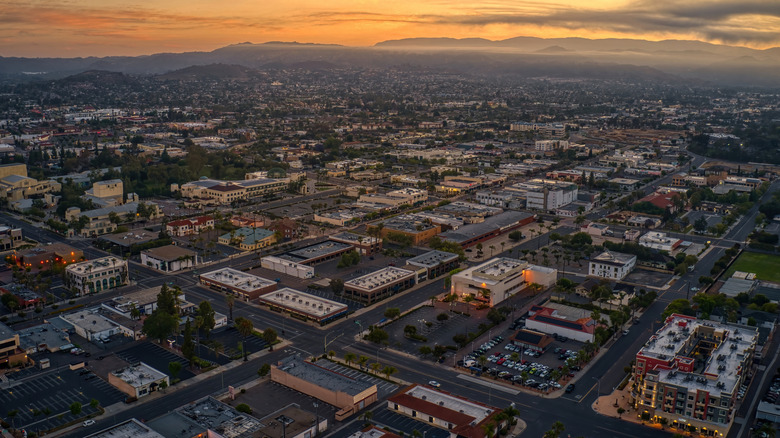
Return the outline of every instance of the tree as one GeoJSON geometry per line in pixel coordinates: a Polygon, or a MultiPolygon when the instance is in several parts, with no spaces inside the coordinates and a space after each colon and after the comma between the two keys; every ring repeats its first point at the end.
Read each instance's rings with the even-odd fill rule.
{"type": "Polygon", "coordinates": [[[192,363],[192,361],[195,355],[195,345],[193,341],[192,334],[192,329],[189,317],[187,319],[183,334],[183,341],[181,349],[183,355],[187,359],[192,363]]]}
{"type": "Polygon", "coordinates": [[[559,438],[564,431],[565,427],[563,423],[559,421],[555,421],[552,426],[551,429],[544,434],[544,438],[559,438]]]}
{"type": "Polygon", "coordinates": [[[333,278],[335,279],[331,279],[330,284],[329,284],[332,291],[336,294],[340,294],[344,289],[344,282],[343,280],[338,278],[333,278]]]}
{"type": "Polygon", "coordinates": [[[277,333],[273,328],[269,327],[264,330],[262,335],[264,340],[269,344],[269,350],[272,350],[272,345],[277,342],[278,337],[277,333]]]}
{"type": "Polygon", "coordinates": [[[344,358],[345,362],[349,365],[356,360],[356,355],[353,353],[346,353],[344,356],[344,358]]]}
{"type": "Polygon", "coordinates": [[[271,369],[270,365],[268,363],[264,363],[260,368],[258,371],[258,375],[261,377],[267,376],[271,369]]]}
{"type": "Polygon", "coordinates": [[[209,301],[203,301],[199,304],[197,312],[198,316],[202,318],[202,323],[201,328],[205,333],[207,340],[210,336],[210,332],[214,329],[216,323],[215,320],[215,313],[209,301]]]}
{"type": "Polygon", "coordinates": [[[372,342],[379,344],[386,342],[389,338],[389,334],[385,331],[379,328],[373,326],[369,326],[369,335],[366,335],[366,339],[372,342]]]}
{"type": "Polygon", "coordinates": [[[358,359],[357,361],[361,368],[362,369],[365,367],[369,359],[367,356],[361,355],[358,359]]]}
{"type": "Polygon", "coordinates": [[[82,411],[82,404],[79,402],[73,402],[69,407],[71,413],[75,416],[79,415],[82,411]]]}
{"type": "Polygon", "coordinates": [[[386,378],[389,379],[391,375],[397,372],[398,371],[395,367],[388,365],[382,369],[382,373],[385,374],[386,378]]]}
{"type": "Polygon", "coordinates": [[[172,361],[168,363],[168,368],[171,378],[171,380],[174,381],[176,380],[182,368],[182,364],[180,362],[176,361],[172,361]]]}
{"type": "Polygon", "coordinates": [[[701,216],[695,221],[693,226],[695,230],[699,232],[703,232],[707,230],[708,226],[708,222],[704,216],[701,216]]]}
{"type": "Polygon", "coordinates": [[[399,308],[387,308],[384,313],[384,316],[389,319],[395,319],[399,317],[401,313],[399,308]]]}
{"type": "Polygon", "coordinates": [[[142,331],[149,337],[153,339],[158,339],[161,345],[165,339],[174,333],[179,325],[179,321],[178,317],[163,310],[158,307],[153,313],[144,320],[142,331]]]}
{"type": "Polygon", "coordinates": [[[508,234],[508,238],[514,242],[517,242],[521,240],[522,238],[522,234],[520,231],[514,230],[516,231],[513,231],[508,234]]]}
{"type": "Polygon", "coordinates": [[[225,300],[226,298],[226,303],[228,307],[229,313],[229,320],[233,322],[233,310],[235,302],[235,297],[231,294],[227,294],[225,300]]]}
{"type": "Polygon", "coordinates": [[[376,374],[378,373],[381,368],[381,364],[377,362],[376,362],[369,364],[369,368],[376,374]]]}
{"type": "Polygon", "coordinates": [[[423,357],[432,354],[432,350],[430,346],[425,345],[420,347],[419,347],[418,351],[422,358],[423,357]]]}
{"type": "Polygon", "coordinates": [[[235,321],[235,326],[237,330],[242,337],[242,341],[244,354],[244,361],[247,361],[247,350],[245,344],[246,338],[253,333],[254,329],[252,321],[246,318],[242,317],[238,317],[235,321]]]}

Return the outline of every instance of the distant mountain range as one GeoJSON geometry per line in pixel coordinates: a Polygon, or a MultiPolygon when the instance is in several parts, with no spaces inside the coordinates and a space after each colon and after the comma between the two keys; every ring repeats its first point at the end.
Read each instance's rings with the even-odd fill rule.
{"type": "Polygon", "coordinates": [[[453,73],[594,79],[615,78],[678,82],[687,80],[701,84],[777,87],[780,82],[780,48],[761,50],[695,41],[653,41],[626,39],[544,38],[518,37],[497,41],[475,38],[462,39],[442,38],[416,38],[381,42],[372,47],[353,47],[332,45],[272,42],[260,44],[244,43],[227,46],[210,52],[165,53],[132,57],[44,58],[22,58],[0,57],[0,80],[8,82],[33,81],[62,78],[87,71],[118,72],[137,75],[157,75],[164,80],[186,80],[219,79],[248,80],[256,77],[259,71],[289,68],[327,70],[341,68],[430,68],[453,73]]]}

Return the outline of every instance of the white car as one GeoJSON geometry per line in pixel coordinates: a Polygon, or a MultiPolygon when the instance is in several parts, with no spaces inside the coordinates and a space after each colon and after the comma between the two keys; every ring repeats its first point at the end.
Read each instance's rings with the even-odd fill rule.
{"type": "Polygon", "coordinates": [[[91,426],[95,424],[95,421],[91,419],[90,419],[83,422],[83,427],[86,427],[91,426]]]}
{"type": "Polygon", "coordinates": [[[428,382],[428,385],[435,388],[440,388],[441,384],[438,382],[434,380],[428,382]]]}

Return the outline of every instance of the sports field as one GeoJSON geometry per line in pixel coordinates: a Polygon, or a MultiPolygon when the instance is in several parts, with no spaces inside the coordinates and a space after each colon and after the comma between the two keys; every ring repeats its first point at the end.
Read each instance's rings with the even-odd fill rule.
{"type": "Polygon", "coordinates": [[[729,269],[723,278],[730,278],[732,274],[736,271],[755,273],[758,279],[768,281],[780,283],[780,256],[766,254],[747,252],[743,252],[736,261],[729,269]]]}

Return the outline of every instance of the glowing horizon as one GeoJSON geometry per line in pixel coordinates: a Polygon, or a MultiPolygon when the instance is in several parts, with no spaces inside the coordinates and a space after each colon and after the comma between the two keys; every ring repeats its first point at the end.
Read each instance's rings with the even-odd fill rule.
{"type": "Polygon", "coordinates": [[[769,0],[694,0],[685,4],[670,0],[592,0],[585,8],[577,0],[560,0],[556,2],[495,0],[473,3],[464,0],[412,2],[402,0],[391,4],[374,0],[334,0],[326,4],[312,0],[270,1],[260,6],[250,0],[235,0],[227,7],[213,0],[169,0],[157,5],[123,4],[110,0],[0,0],[4,11],[3,27],[0,31],[0,56],[45,57],[110,56],[134,56],[168,52],[209,51],[240,42],[260,43],[274,41],[369,46],[381,41],[419,37],[480,38],[500,40],[521,36],[549,38],[621,38],[651,40],[691,40],[761,49],[780,46],[780,3],[769,0]]]}

